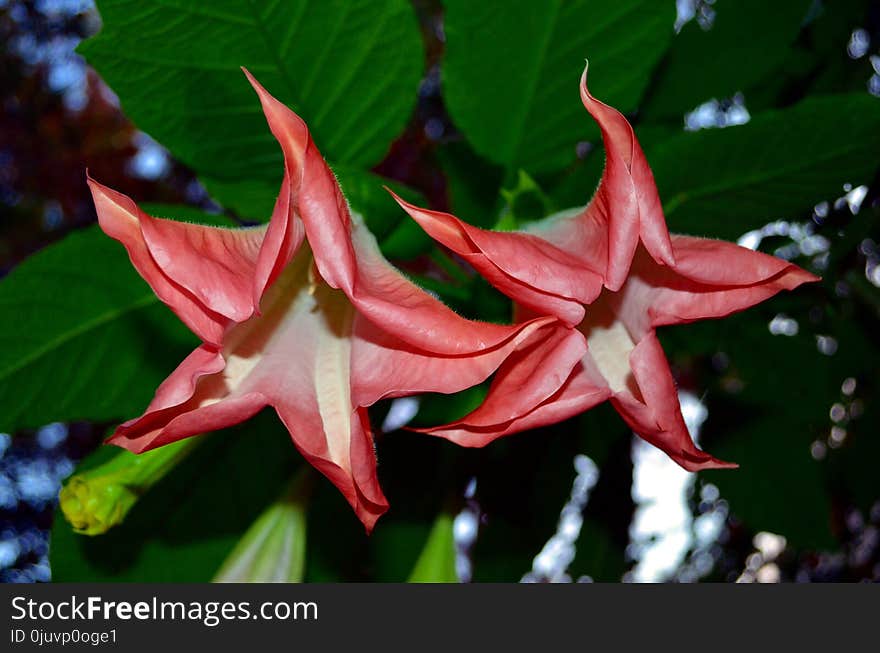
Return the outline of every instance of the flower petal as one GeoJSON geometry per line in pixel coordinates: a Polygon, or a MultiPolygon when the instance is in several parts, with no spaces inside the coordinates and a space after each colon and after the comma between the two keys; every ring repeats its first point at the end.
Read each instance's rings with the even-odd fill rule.
{"type": "Polygon", "coordinates": [[[332,453],[328,447],[323,424],[317,411],[304,411],[300,408],[289,410],[289,404],[275,406],[279,416],[292,435],[293,442],[306,460],[327,477],[341,492],[355,511],[369,533],[380,516],[387,511],[388,505],[378,481],[374,447],[365,410],[355,410],[350,417],[350,430],[346,433],[329,434],[335,438],[344,437],[347,444],[342,456],[332,453]]]}
{"type": "Polygon", "coordinates": [[[629,387],[616,391],[611,400],[616,409],[634,432],[651,444],[661,449],[677,463],[689,471],[714,468],[735,468],[736,464],[724,462],[697,448],[688,431],[681,413],[677,391],[668,363],[656,335],[651,331],[636,345],[629,358],[635,387],[629,387]]]}
{"type": "Polygon", "coordinates": [[[580,258],[564,251],[536,235],[520,232],[497,232],[480,229],[463,222],[451,214],[419,208],[407,202],[392,192],[399,205],[433,238],[463,257],[495,287],[518,302],[541,314],[554,314],[572,325],[580,321],[584,313],[582,305],[594,300],[602,289],[602,277],[580,258]]]}
{"type": "MultiPolygon", "coordinates": [[[[358,317],[354,322],[352,358],[352,394],[354,403],[359,406],[368,406],[383,398],[405,396],[424,392],[455,393],[483,382],[516,350],[530,342],[544,342],[545,336],[557,323],[539,319],[525,323],[511,333],[510,337],[494,347],[465,355],[442,355],[421,351],[401,342],[368,320],[358,317]]],[[[533,385],[553,383],[554,373],[533,378],[533,385]]],[[[512,395],[509,399],[511,406],[520,405],[512,395]]],[[[517,388],[518,392],[523,393],[523,400],[527,401],[524,388],[517,388]]],[[[569,352],[578,346],[569,344],[569,352]]],[[[561,385],[563,378],[555,386],[561,385]]]]}
{"type": "Polygon", "coordinates": [[[349,209],[336,180],[313,141],[306,124],[299,116],[271,95],[248,71],[243,69],[248,79],[257,93],[270,129],[282,148],[285,164],[285,180],[282,189],[286,188],[290,195],[290,207],[298,213],[313,251],[316,265],[321,275],[328,284],[350,295],[354,285],[357,265],[349,234],[351,221],[349,209]]]}
{"type": "Polygon", "coordinates": [[[414,430],[447,439],[461,446],[474,447],[482,447],[501,437],[528,430],[557,423],[581,413],[603,402],[611,396],[611,392],[601,381],[597,382],[595,371],[588,370],[588,364],[578,363],[558,390],[544,401],[527,412],[508,421],[493,422],[491,413],[480,409],[456,422],[443,426],[414,430]]]}
{"type": "Polygon", "coordinates": [[[604,143],[606,163],[600,184],[586,208],[576,214],[563,216],[545,223],[537,223],[530,230],[574,256],[584,257],[603,272],[605,286],[614,292],[624,284],[639,241],[657,262],[666,265],[674,264],[675,258],[655,182],[647,161],[630,124],[620,112],[592,97],[587,86],[587,68],[581,76],[581,98],[585,107],[600,126],[604,143]]]}
{"type": "Polygon", "coordinates": [[[161,300],[168,305],[203,341],[219,345],[224,331],[230,322],[239,322],[248,318],[255,309],[252,287],[257,257],[264,235],[264,229],[225,229],[154,218],[141,211],[131,199],[89,178],[88,182],[92,192],[101,228],[110,236],[124,245],[133,264],[161,300]]]}
{"type": "Polygon", "coordinates": [[[635,264],[634,274],[651,287],[649,308],[652,326],[678,324],[703,319],[723,317],[759,303],[783,290],[791,290],[804,283],[818,281],[817,277],[784,260],[745,248],[729,242],[675,235],[672,240],[677,262],[673,268],[661,268],[646,260],[635,264]]]}
{"type": "Polygon", "coordinates": [[[286,177],[289,181],[292,204],[297,207],[321,277],[332,287],[342,290],[361,312],[390,333],[421,349],[444,354],[466,354],[497,346],[513,334],[511,327],[476,323],[462,318],[440,302],[406,279],[385,260],[368,230],[352,217],[335,178],[318,151],[302,119],[276,99],[248,73],[248,77],[258,94],[271,130],[278,140],[284,153],[286,177]]]}
{"type": "Polygon", "coordinates": [[[277,279],[299,250],[306,234],[302,222],[295,213],[289,178],[285,175],[268,227],[258,255],[253,286],[254,303],[258,306],[263,295],[269,286],[277,279]]]}
{"type": "Polygon", "coordinates": [[[608,219],[610,249],[605,283],[610,290],[617,290],[624,281],[639,238],[655,260],[666,265],[673,265],[675,260],[661,204],[651,170],[630,124],[619,111],[597,100],[590,94],[587,84],[587,66],[581,76],[580,94],[583,104],[600,126],[606,151],[606,167],[595,197],[586,211],[597,211],[608,219]]]}
{"type": "MultiPolygon", "coordinates": [[[[473,321],[464,318],[408,280],[383,257],[373,236],[362,224],[354,223],[352,230],[352,238],[357,254],[357,282],[350,297],[353,303],[362,314],[387,333],[426,353],[460,356],[471,355],[499,347],[518,334],[524,325],[507,326],[473,321]]],[[[542,317],[541,323],[550,323],[554,318],[542,317]]]]}
{"type": "Polygon", "coordinates": [[[142,416],[127,422],[118,427],[108,442],[138,453],[145,451],[191,436],[235,425],[251,417],[266,405],[266,399],[255,393],[240,394],[231,397],[223,374],[226,364],[221,353],[209,346],[202,345],[191,353],[159,387],[152,401],[142,416]]]}

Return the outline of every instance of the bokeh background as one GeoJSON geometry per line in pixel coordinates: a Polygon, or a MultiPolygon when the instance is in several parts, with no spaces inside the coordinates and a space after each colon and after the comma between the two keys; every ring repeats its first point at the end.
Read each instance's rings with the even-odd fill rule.
{"type": "MultiPolygon", "coordinates": [[[[880,5],[866,0],[746,2],[670,0],[658,19],[663,39],[645,38],[639,11],[617,18],[603,52],[567,49],[575,71],[588,56],[600,99],[639,78],[638,93],[626,91],[624,106],[654,168],[673,230],[718,236],[795,261],[823,276],[822,284],[767,303],[733,319],[660,333],[681,389],[682,409],[694,437],[715,455],[741,463],[739,471],[691,475],[631,435],[607,405],[555,427],[506,439],[482,451],[466,451],[396,430],[409,418],[436,423],[463,411],[475,396],[400,402],[375,409],[382,481],[394,507],[369,540],[331,487],[319,486],[310,505],[306,580],[404,580],[439,512],[452,519],[455,575],[459,580],[754,582],[860,581],[880,579],[880,495],[876,373],[880,308],[880,244],[877,167],[880,161],[880,5]]],[[[0,274],[96,221],[83,171],[142,202],[190,207],[248,222],[248,192],[210,184],[138,127],[113,90],[75,49],[103,27],[99,10],[88,0],[0,1],[0,274]]],[[[195,455],[149,493],[127,523],[103,539],[74,535],[56,512],[59,487],[120,418],[55,423],[51,397],[0,437],[0,577],[4,582],[109,579],[207,579],[241,532],[278,490],[259,486],[282,477],[299,463],[266,414],[239,433],[232,448],[212,440],[199,463],[195,455]],[[266,472],[266,459],[282,461],[266,472]]],[[[496,111],[502,126],[511,105],[473,107],[461,85],[480,82],[480,66],[466,62],[466,49],[503,48],[509,21],[538,21],[522,2],[494,3],[480,24],[446,26],[441,2],[418,0],[414,5],[427,61],[406,128],[371,166],[373,172],[406,185],[434,208],[453,208],[468,219],[512,216],[521,222],[588,200],[602,167],[601,143],[576,99],[576,77],[567,80],[564,111],[584,124],[583,138],[570,139],[565,160],[539,159],[539,148],[504,163],[486,152],[499,148],[474,111],[496,111]],[[467,69],[456,82],[446,69],[448,65],[467,69]]],[[[443,280],[443,271],[409,231],[379,225],[398,240],[384,245],[404,269],[426,281],[443,280]]],[[[443,298],[465,313],[507,309],[504,300],[476,282],[443,298]]],[[[15,353],[0,361],[0,407],[31,400],[10,374],[15,353]]],[[[15,352],[20,307],[0,301],[0,346],[15,352]]],[[[531,129],[553,142],[554,127],[537,112],[531,129]]],[[[91,50],[112,77],[119,78],[105,47],[91,50]]],[[[68,358],[89,369],[88,348],[68,358]]],[[[495,82],[503,91],[512,72],[500,68],[495,82]]],[[[158,342],[148,329],[138,346],[150,349],[158,342]]],[[[336,111],[353,111],[349,98],[338,98],[336,111]]],[[[149,74],[135,81],[146,95],[151,90],[149,74]]],[[[69,283],[78,284],[76,260],[71,260],[69,283]]]]}

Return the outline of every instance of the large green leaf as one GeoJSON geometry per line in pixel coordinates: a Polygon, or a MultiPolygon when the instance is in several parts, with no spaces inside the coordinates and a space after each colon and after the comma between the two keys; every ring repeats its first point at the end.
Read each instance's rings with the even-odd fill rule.
{"type": "Polygon", "coordinates": [[[335,162],[369,166],[383,157],[392,139],[401,131],[412,110],[423,68],[423,51],[414,11],[406,0],[216,0],[207,4],[196,0],[172,0],[144,3],[133,0],[99,0],[98,5],[104,24],[101,33],[80,45],[80,51],[120,97],[123,109],[132,120],[202,176],[228,181],[281,178],[281,157],[277,144],[266,126],[258,100],[238,67],[247,67],[271,93],[296,110],[306,120],[323,155],[335,162]]]}
{"type": "Polygon", "coordinates": [[[649,148],[647,158],[654,172],[671,231],[732,239],[773,219],[793,217],[824,200],[832,200],[842,195],[845,182],[854,185],[869,182],[878,165],[877,153],[880,149],[880,100],[865,94],[810,98],[789,109],[762,113],[746,125],[685,133],[649,148]]]}
{"type": "MultiPolygon", "coordinates": [[[[123,247],[94,227],[75,233],[26,260],[0,282],[0,311],[9,318],[0,323],[0,430],[41,426],[47,422],[86,419],[101,421],[135,415],[145,407],[159,383],[197,343],[195,338],[157,298],[132,266],[123,247]]],[[[189,219],[204,223],[217,223],[219,218],[183,207],[147,206],[150,213],[189,219]]]]}
{"type": "Polygon", "coordinates": [[[657,74],[652,80],[648,99],[643,105],[642,118],[648,120],[674,117],[680,120],[684,113],[707,99],[729,97],[745,89],[784,61],[800,28],[812,0],[789,0],[785,2],[767,2],[763,0],[722,0],[713,5],[716,16],[710,29],[704,29],[694,20],[685,25],[675,38],[657,74]]]}
{"type": "MultiPolygon", "coordinates": [[[[53,580],[64,582],[207,582],[212,578],[243,533],[276,497],[292,474],[299,459],[289,437],[274,414],[268,410],[239,427],[203,437],[208,439],[138,501],[122,524],[97,537],[75,534],[58,510],[51,535],[51,559],[53,580]]],[[[98,464],[118,450],[108,446],[100,449],[84,461],[81,470],[98,464]]]]}
{"type": "Polygon", "coordinates": [[[577,142],[598,136],[598,130],[578,99],[578,85],[585,58],[590,60],[590,89],[597,97],[624,111],[635,109],[654,65],[666,47],[673,32],[674,4],[649,0],[583,0],[534,2],[530,0],[497,0],[474,2],[467,0],[446,0],[445,28],[447,47],[444,74],[445,99],[452,117],[480,154],[511,169],[521,167],[532,173],[544,172],[576,161],[577,142]]]}

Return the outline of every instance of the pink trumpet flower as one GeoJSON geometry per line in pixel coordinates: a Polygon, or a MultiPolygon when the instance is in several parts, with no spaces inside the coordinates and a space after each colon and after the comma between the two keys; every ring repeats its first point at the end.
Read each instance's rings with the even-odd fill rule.
{"type": "Polygon", "coordinates": [[[108,442],[140,453],[194,435],[241,423],[268,405],[274,407],[302,455],[338,487],[369,531],[389,506],[377,480],[376,455],[365,408],[380,399],[424,392],[454,393],[483,381],[515,350],[552,325],[554,318],[539,318],[511,327],[466,320],[403,277],[383,258],[372,235],[348,207],[335,178],[316,147],[303,120],[269,94],[245,71],[261,102],[267,121],[284,152],[285,174],[270,222],[264,227],[229,229],[209,227],[150,217],[129,198],[89,179],[101,229],[124,245],[135,267],[155,292],[203,341],[160,386],[143,415],[119,426],[108,442]]]}
{"type": "Polygon", "coordinates": [[[688,470],[737,466],[717,459],[696,447],[686,429],[669,366],[655,332],[655,328],[726,316],[818,278],[790,263],[728,242],[669,234],[652,174],[629,123],[619,112],[592,97],[587,88],[585,70],[580,83],[583,104],[600,126],[606,150],[606,168],[592,201],[583,209],[554,216],[520,232],[494,232],[476,228],[449,214],[421,209],[397,198],[400,205],[435,239],[460,255],[492,284],[515,301],[519,318],[553,314],[566,323],[553,334],[516,352],[500,367],[484,404],[458,422],[425,430],[466,446],[483,446],[498,437],[561,421],[609,399],[632,430],[688,470]],[[569,337],[572,330],[584,337],[580,343],[569,337]]]}

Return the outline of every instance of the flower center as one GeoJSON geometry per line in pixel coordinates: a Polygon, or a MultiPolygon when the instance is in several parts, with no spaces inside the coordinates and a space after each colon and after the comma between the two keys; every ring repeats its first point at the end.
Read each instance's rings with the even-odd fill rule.
{"type": "Polygon", "coordinates": [[[626,390],[631,377],[630,355],[635,347],[635,343],[624,323],[609,304],[603,295],[588,309],[587,316],[579,327],[586,337],[590,355],[612,391],[616,393],[626,390]]]}

